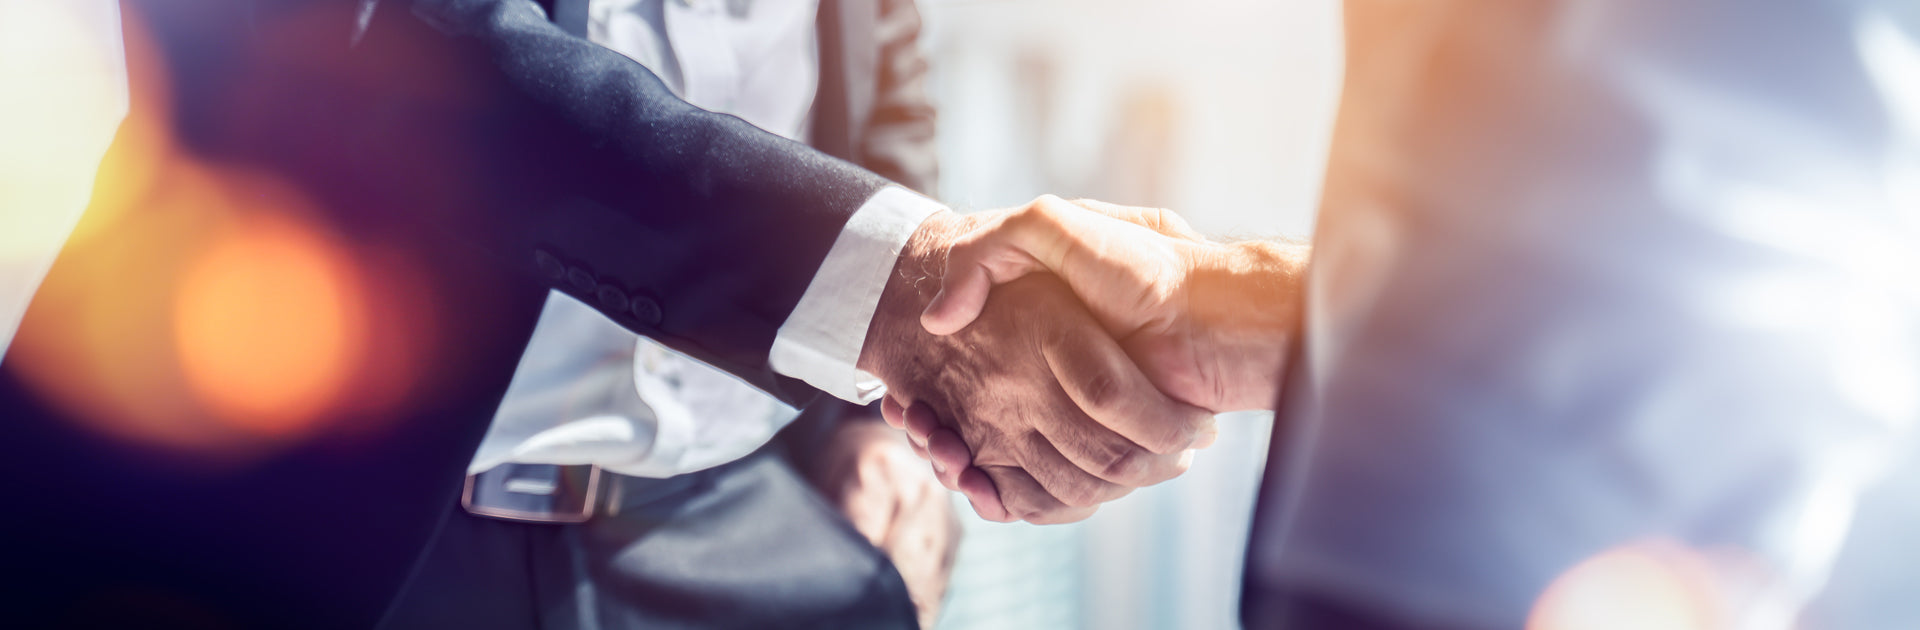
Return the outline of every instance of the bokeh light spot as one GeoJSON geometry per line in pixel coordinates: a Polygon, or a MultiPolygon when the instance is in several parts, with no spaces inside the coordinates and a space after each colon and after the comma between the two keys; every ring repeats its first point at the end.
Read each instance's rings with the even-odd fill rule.
{"type": "Polygon", "coordinates": [[[338,244],[312,226],[282,215],[272,214],[249,217],[220,239],[187,269],[175,302],[174,324],[182,368],[192,389],[219,415],[243,428],[269,435],[297,433],[321,417],[340,393],[359,357],[364,336],[363,301],[352,266],[338,244]]]}
{"type": "Polygon", "coordinates": [[[1633,543],[1609,549],[1576,565],[1553,581],[1536,603],[1527,623],[1528,630],[1700,630],[1723,627],[1722,600],[1712,569],[1707,560],[1677,544],[1659,541],[1633,543]]]}

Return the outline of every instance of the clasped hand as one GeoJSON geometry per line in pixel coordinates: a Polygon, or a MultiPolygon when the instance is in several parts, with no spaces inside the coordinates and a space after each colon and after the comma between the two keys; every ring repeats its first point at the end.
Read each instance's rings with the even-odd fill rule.
{"type": "Polygon", "coordinates": [[[1305,245],[1264,242],[1225,245],[1208,242],[1167,211],[1044,197],[1019,208],[962,216],[939,214],[920,227],[901,256],[870,326],[860,367],[879,376],[890,388],[882,410],[889,423],[907,430],[918,452],[930,459],[942,483],[965,494],[981,517],[995,521],[1068,522],[1089,517],[1100,504],[1185,472],[1196,449],[1212,443],[1216,411],[1271,408],[1295,321],[1298,279],[1306,257],[1305,245]]]}

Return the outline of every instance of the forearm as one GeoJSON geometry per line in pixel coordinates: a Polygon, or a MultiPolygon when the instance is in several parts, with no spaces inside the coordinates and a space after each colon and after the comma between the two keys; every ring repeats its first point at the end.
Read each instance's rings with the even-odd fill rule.
{"type": "Polygon", "coordinates": [[[1202,355],[1216,357],[1213,376],[1212,382],[1219,384],[1221,407],[1215,411],[1270,409],[1277,402],[1287,356],[1300,328],[1303,281],[1310,250],[1307,244],[1284,240],[1258,240],[1215,245],[1197,260],[1190,281],[1189,308],[1203,344],[1202,355]]]}

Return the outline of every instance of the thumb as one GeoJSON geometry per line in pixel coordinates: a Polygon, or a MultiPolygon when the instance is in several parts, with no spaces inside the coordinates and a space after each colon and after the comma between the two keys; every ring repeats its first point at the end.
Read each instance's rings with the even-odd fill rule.
{"type": "Polygon", "coordinates": [[[1043,212],[1034,212],[1031,205],[1026,209],[1007,212],[953,241],[948,248],[945,271],[940,290],[931,300],[921,318],[922,327],[933,335],[949,335],[963,329],[981,314],[993,285],[1011,281],[1033,272],[1057,267],[1068,243],[1057,235],[1063,234],[1056,217],[1043,212]]]}
{"type": "Polygon", "coordinates": [[[940,290],[931,300],[921,317],[922,326],[933,335],[950,335],[963,329],[978,317],[983,310],[993,283],[985,267],[957,258],[950,253],[946,273],[940,290]]]}

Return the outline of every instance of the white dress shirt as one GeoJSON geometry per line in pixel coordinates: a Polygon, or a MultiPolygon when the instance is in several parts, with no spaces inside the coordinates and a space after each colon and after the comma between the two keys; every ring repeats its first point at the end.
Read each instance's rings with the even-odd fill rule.
{"type": "MultiPolygon", "coordinates": [[[[636,476],[665,477],[722,464],[754,451],[798,413],[725,373],[629,332],[570,297],[552,292],[502,405],[468,470],[474,474],[504,463],[596,464],[610,471],[636,476]]],[[[595,0],[589,4],[588,37],[649,67],[677,94],[698,107],[729,114],[791,139],[803,140],[818,79],[815,19],[819,0],[595,0]]],[[[849,401],[870,402],[881,394],[878,382],[854,367],[878,298],[898,252],[919,222],[943,207],[907,190],[891,186],[873,197],[848,221],[793,313],[779,330],[769,360],[774,369],[849,401]]]]}

